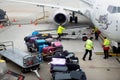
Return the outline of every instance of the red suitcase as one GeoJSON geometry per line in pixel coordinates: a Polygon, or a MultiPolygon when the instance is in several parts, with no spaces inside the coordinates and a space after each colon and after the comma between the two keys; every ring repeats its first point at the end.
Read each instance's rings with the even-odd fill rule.
{"type": "Polygon", "coordinates": [[[42,49],[43,56],[50,55],[52,55],[54,53],[55,49],[56,48],[52,46],[48,46],[48,47],[43,48],[43,51],[42,49]]]}

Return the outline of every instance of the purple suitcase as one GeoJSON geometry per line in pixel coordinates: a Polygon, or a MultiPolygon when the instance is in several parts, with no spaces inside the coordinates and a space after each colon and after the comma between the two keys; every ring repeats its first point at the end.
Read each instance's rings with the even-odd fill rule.
{"type": "Polygon", "coordinates": [[[36,39],[37,41],[38,37],[34,36],[36,37],[31,37],[29,41],[30,43],[34,43],[36,39]]]}

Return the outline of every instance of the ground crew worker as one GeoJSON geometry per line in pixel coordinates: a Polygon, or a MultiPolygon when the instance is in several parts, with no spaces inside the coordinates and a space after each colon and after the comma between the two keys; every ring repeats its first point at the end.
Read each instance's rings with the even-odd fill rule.
{"type": "Polygon", "coordinates": [[[95,36],[95,40],[99,40],[98,39],[100,32],[97,27],[96,29],[95,27],[94,32],[95,36]]]}
{"type": "Polygon", "coordinates": [[[63,35],[63,30],[65,30],[65,28],[61,25],[59,25],[57,31],[58,37],[57,38],[58,40],[61,39],[62,33],[63,35]]]}
{"type": "Polygon", "coordinates": [[[85,61],[86,56],[88,53],[89,51],[89,60],[92,60],[91,56],[92,57],[93,42],[92,39],[93,41],[93,37],[91,37],[88,39],[87,40],[85,43],[85,53],[82,59],[85,61]]]}
{"type": "Polygon", "coordinates": [[[104,38],[103,45],[104,55],[104,59],[108,59],[109,55],[110,43],[110,42],[105,36],[104,38]]]}

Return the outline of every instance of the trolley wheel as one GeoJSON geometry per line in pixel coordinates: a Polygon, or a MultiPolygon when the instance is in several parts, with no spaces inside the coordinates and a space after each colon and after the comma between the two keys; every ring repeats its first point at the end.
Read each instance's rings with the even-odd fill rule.
{"type": "Polygon", "coordinates": [[[21,71],[23,73],[31,72],[30,71],[30,69],[22,68],[21,71]]]}
{"type": "Polygon", "coordinates": [[[32,52],[32,48],[28,48],[30,47],[27,48],[29,52],[32,52]]]}
{"type": "Polygon", "coordinates": [[[21,70],[22,73],[26,73],[26,71],[23,67],[21,70]]]}

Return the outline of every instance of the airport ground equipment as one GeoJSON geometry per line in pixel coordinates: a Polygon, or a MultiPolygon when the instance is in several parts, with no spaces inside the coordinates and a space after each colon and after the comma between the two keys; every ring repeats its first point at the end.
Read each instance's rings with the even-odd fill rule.
{"type": "Polygon", "coordinates": [[[6,13],[7,12],[1,9],[0,10],[0,21],[4,26],[8,26],[10,23],[9,19],[6,13]]]}
{"type": "Polygon", "coordinates": [[[0,80],[25,80],[23,79],[26,77],[21,74],[19,74],[10,70],[8,70],[6,63],[6,61],[1,59],[0,60],[0,80]]]}
{"type": "MultiPolygon", "coordinates": [[[[65,39],[70,40],[72,40],[70,39],[75,40],[82,39],[84,41],[89,37],[91,32],[90,33],[90,29],[88,29],[88,27],[83,28],[77,27],[73,28],[75,27],[71,28],[66,28],[63,32],[63,36],[62,34],[61,38],[67,40],[65,39]]],[[[56,39],[58,35],[56,31],[58,30],[56,29],[57,30],[53,29],[50,29],[46,30],[35,30],[41,33],[49,33],[53,36],[52,37],[56,39]]]]}
{"type": "Polygon", "coordinates": [[[39,79],[40,77],[40,76],[37,71],[39,68],[40,63],[42,62],[42,58],[41,54],[33,55],[31,55],[16,48],[14,48],[13,41],[6,41],[8,42],[3,42],[1,43],[3,46],[4,47],[3,50],[0,51],[0,55],[9,60],[13,62],[19,66],[20,66],[23,73],[30,72],[31,71],[35,72],[35,73],[39,79]]]}

